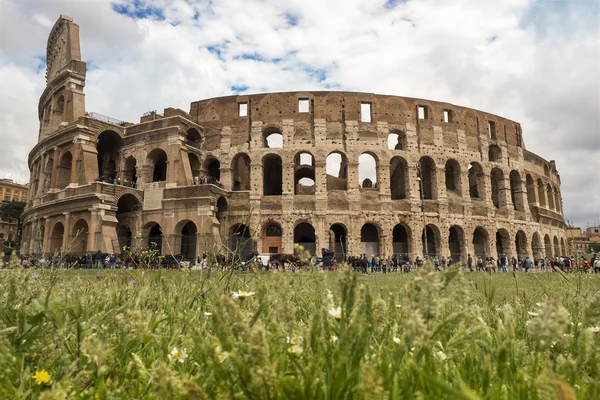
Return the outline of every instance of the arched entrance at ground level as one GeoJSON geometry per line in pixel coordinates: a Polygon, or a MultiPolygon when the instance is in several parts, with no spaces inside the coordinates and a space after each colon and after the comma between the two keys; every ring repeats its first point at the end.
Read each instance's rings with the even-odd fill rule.
{"type": "Polygon", "coordinates": [[[254,248],[250,230],[246,225],[242,224],[237,224],[231,227],[228,243],[230,255],[233,254],[233,259],[238,257],[242,260],[244,260],[253,252],[254,248]]]}
{"type": "Polygon", "coordinates": [[[366,255],[366,257],[370,259],[373,256],[378,256],[380,252],[380,247],[379,230],[374,224],[368,223],[363,225],[361,229],[361,253],[366,255]]]}
{"type": "Polygon", "coordinates": [[[123,248],[127,246],[128,249],[132,247],[132,233],[129,227],[125,225],[118,225],[117,230],[117,234],[119,245],[119,253],[124,252],[123,248]]]}
{"type": "Polygon", "coordinates": [[[316,255],[316,240],[315,229],[310,223],[304,222],[297,225],[294,230],[294,244],[301,245],[307,251],[312,255],[316,255]]]}
{"type": "Polygon", "coordinates": [[[393,253],[402,257],[409,253],[410,245],[409,247],[410,238],[409,229],[406,225],[402,224],[398,224],[394,226],[392,233],[392,241],[393,253]]]}
{"type": "Polygon", "coordinates": [[[277,223],[272,222],[267,225],[264,230],[262,248],[262,253],[278,254],[283,252],[282,245],[282,231],[281,226],[277,223]]]}
{"type": "Polygon", "coordinates": [[[50,253],[55,253],[65,249],[62,249],[63,240],[64,236],[64,226],[60,221],[53,226],[49,240],[49,249],[50,253]]]}
{"type": "Polygon", "coordinates": [[[560,254],[560,248],[558,239],[556,236],[553,238],[554,252],[554,256],[560,256],[563,254],[560,254]]]}
{"type": "Polygon", "coordinates": [[[505,229],[501,229],[496,232],[496,245],[497,259],[503,254],[508,257],[510,256],[510,236],[505,229]]]}
{"type": "Polygon", "coordinates": [[[89,231],[87,222],[83,219],[80,219],[74,224],[71,235],[71,247],[70,252],[79,254],[80,253],[85,253],[87,249],[89,231]]]}
{"type": "Polygon", "coordinates": [[[524,260],[528,255],[527,240],[526,234],[523,231],[519,230],[516,235],[515,240],[515,246],[517,254],[518,259],[524,260]]]}
{"type": "Polygon", "coordinates": [[[536,260],[543,257],[543,247],[538,232],[535,232],[532,237],[532,248],[533,256],[536,260]]]}
{"type": "Polygon", "coordinates": [[[434,257],[438,256],[438,250],[440,247],[440,239],[439,230],[436,226],[432,224],[428,224],[422,232],[422,247],[424,255],[426,255],[430,257],[434,257]]]}
{"type": "Polygon", "coordinates": [[[180,253],[185,261],[191,261],[193,265],[196,260],[197,238],[197,227],[193,222],[189,221],[183,227],[181,231],[181,244],[180,253]]]}
{"type": "Polygon", "coordinates": [[[561,238],[560,241],[561,251],[561,255],[566,256],[566,249],[565,242],[564,238],[561,238]]]}
{"type": "Polygon", "coordinates": [[[473,235],[473,239],[472,241],[474,249],[474,255],[485,259],[486,255],[489,254],[489,237],[487,231],[481,227],[477,227],[474,231],[473,235]]]}
{"type": "Polygon", "coordinates": [[[551,241],[549,235],[545,235],[544,238],[545,256],[548,258],[553,257],[552,246],[551,241]]]}
{"type": "Polygon", "coordinates": [[[464,231],[461,226],[456,225],[450,226],[448,239],[449,245],[450,255],[452,258],[453,262],[457,262],[466,261],[465,257],[466,257],[465,239],[464,231]]]}
{"type": "Polygon", "coordinates": [[[149,231],[147,245],[149,250],[154,250],[158,251],[158,254],[162,254],[162,230],[159,224],[154,223],[149,227],[149,231]]]}
{"type": "Polygon", "coordinates": [[[347,231],[344,225],[336,223],[336,224],[331,225],[329,232],[329,249],[334,250],[334,256],[336,260],[341,261],[345,259],[347,252],[347,231]]]}

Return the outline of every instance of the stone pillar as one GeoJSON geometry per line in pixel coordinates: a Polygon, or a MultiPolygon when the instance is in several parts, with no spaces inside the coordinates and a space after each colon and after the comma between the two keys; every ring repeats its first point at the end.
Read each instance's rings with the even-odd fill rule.
{"type": "Polygon", "coordinates": [[[315,205],[317,211],[322,211],[327,210],[327,184],[326,165],[326,161],[325,160],[321,161],[315,161],[315,205]]]}
{"type": "Polygon", "coordinates": [[[70,241],[71,235],[70,213],[71,212],[65,212],[63,213],[64,217],[64,230],[63,234],[62,251],[65,252],[69,252],[71,249],[71,239],[70,241]]]}
{"type": "MultiPolygon", "coordinates": [[[[222,168],[221,166],[220,171],[220,180],[225,190],[230,191],[232,190],[232,168],[229,166],[222,168]]],[[[192,181],[193,183],[193,178],[192,181]]]]}
{"type": "Polygon", "coordinates": [[[449,241],[449,230],[447,229],[440,229],[439,248],[436,248],[438,254],[437,255],[441,257],[443,256],[447,258],[450,256],[449,241]]]}
{"type": "Polygon", "coordinates": [[[59,156],[60,152],[58,148],[54,148],[53,162],[52,173],[50,183],[50,189],[52,189],[56,188],[56,183],[58,172],[58,166],[60,162],[59,156]]]}
{"type": "Polygon", "coordinates": [[[447,200],[446,184],[445,179],[445,166],[437,166],[436,169],[436,187],[432,188],[438,193],[432,193],[434,199],[442,200],[443,201],[447,200]]]}

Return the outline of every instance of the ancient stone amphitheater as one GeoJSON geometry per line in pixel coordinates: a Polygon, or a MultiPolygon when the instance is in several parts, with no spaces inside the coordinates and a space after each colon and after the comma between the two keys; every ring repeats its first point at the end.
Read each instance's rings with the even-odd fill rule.
{"type": "Polygon", "coordinates": [[[31,254],[61,250],[76,253],[95,251],[118,253],[123,245],[142,250],[154,241],[163,253],[180,254],[192,260],[202,253],[242,247],[242,252],[291,253],[296,242],[314,253],[330,247],[338,258],[365,253],[384,256],[408,253],[411,259],[426,253],[465,261],[468,254],[542,257],[568,253],[559,179],[555,163],[526,150],[519,123],[492,114],[447,103],[395,96],[344,92],[297,92],[231,96],[192,102],[189,112],[172,108],[145,114],[136,125],[85,111],[84,90],[87,63],[81,61],[78,26],[62,15],[51,31],[47,47],[47,86],[39,101],[40,139],[29,155],[30,189],[24,220],[23,252],[31,254]]]}

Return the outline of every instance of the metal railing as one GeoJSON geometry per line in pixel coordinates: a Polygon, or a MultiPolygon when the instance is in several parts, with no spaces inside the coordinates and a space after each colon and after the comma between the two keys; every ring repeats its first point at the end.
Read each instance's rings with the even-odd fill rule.
{"type": "Polygon", "coordinates": [[[112,124],[121,126],[125,124],[125,122],[102,114],[93,112],[86,113],[86,117],[87,116],[94,119],[112,124]]]}

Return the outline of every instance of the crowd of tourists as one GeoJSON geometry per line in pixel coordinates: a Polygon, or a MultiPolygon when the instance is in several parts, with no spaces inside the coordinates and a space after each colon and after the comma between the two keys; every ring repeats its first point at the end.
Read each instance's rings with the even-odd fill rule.
{"type": "Polygon", "coordinates": [[[126,179],[125,177],[122,181],[120,177],[116,178],[117,177],[110,177],[106,179],[102,176],[97,178],[95,181],[98,182],[102,182],[117,185],[119,185],[132,188],[136,188],[138,186],[137,185],[136,181],[131,181],[126,179]]]}
{"type": "Polygon", "coordinates": [[[194,176],[194,185],[198,185],[211,184],[221,187],[223,187],[223,185],[220,180],[217,179],[212,176],[208,175],[209,176],[194,176]]]}

